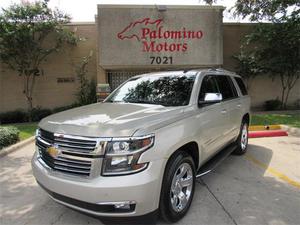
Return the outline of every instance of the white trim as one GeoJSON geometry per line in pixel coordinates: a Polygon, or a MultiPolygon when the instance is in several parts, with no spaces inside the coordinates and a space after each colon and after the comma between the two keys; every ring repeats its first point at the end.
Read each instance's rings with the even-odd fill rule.
{"type": "Polygon", "coordinates": [[[149,8],[154,9],[161,5],[162,6],[166,6],[168,10],[169,9],[202,9],[207,10],[205,9],[214,10],[224,10],[226,7],[219,5],[215,6],[199,5],[174,5],[156,4],[157,5],[149,4],[142,5],[130,4],[98,4],[97,7],[101,9],[106,8],[135,8],[140,9],[149,8]]]}
{"type": "Polygon", "coordinates": [[[89,25],[96,25],[96,23],[94,22],[71,22],[65,25],[68,26],[76,26],[80,25],[80,26],[84,25],[88,26],[89,25]]]}

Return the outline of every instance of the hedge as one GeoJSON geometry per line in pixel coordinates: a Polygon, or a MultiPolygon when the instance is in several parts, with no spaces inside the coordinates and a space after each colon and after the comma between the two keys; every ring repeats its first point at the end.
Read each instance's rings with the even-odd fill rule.
{"type": "Polygon", "coordinates": [[[282,104],[282,102],[280,100],[276,99],[272,100],[265,101],[264,108],[267,111],[277,110],[280,109],[280,108],[282,104]]]}
{"type": "MultiPolygon", "coordinates": [[[[0,124],[20,123],[29,122],[29,113],[23,110],[19,109],[20,110],[16,110],[3,113],[0,113],[0,124]]],[[[33,108],[31,112],[32,122],[37,122],[44,118],[45,117],[52,114],[52,113],[56,113],[80,106],[81,105],[76,104],[72,104],[66,106],[54,108],[53,110],[39,107],[33,108]]]]}
{"type": "Polygon", "coordinates": [[[0,149],[1,149],[12,144],[16,143],[19,139],[19,133],[20,131],[15,127],[0,127],[0,149]]]}
{"type": "Polygon", "coordinates": [[[28,115],[25,111],[21,110],[15,110],[13,111],[9,111],[4,113],[0,113],[0,124],[4,124],[15,123],[27,122],[28,120],[28,115]]]}

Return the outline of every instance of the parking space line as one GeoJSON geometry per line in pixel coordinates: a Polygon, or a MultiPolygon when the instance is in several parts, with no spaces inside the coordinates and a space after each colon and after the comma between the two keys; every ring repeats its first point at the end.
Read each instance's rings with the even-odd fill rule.
{"type": "Polygon", "coordinates": [[[247,154],[246,153],[245,158],[261,168],[265,169],[267,172],[278,178],[295,187],[299,189],[300,189],[300,183],[290,178],[284,174],[271,167],[270,167],[249,154],[247,154]]]}
{"type": "Polygon", "coordinates": [[[236,221],[233,217],[225,207],[222,203],[213,192],[209,187],[207,183],[203,181],[205,180],[201,179],[203,178],[199,178],[198,182],[197,180],[196,182],[197,182],[203,185],[204,186],[205,186],[208,191],[216,201],[223,210],[231,220],[232,221],[234,225],[238,225],[236,221]],[[199,182],[199,181],[200,180],[202,182],[199,182]]]}

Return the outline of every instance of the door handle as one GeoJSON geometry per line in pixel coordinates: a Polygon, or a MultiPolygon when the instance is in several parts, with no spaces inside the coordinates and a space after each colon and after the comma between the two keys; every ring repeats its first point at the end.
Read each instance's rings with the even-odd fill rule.
{"type": "Polygon", "coordinates": [[[224,109],[220,112],[223,114],[227,113],[227,111],[228,110],[224,109]]]}

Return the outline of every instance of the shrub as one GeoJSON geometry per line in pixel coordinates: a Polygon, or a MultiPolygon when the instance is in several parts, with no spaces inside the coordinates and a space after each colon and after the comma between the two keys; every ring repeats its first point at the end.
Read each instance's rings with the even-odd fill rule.
{"type": "Polygon", "coordinates": [[[279,110],[282,104],[282,102],[280,100],[276,99],[272,100],[265,101],[264,107],[266,111],[279,110]]]}
{"type": "Polygon", "coordinates": [[[52,110],[53,113],[56,113],[64,111],[70,109],[80,106],[78,103],[73,103],[73,104],[65,106],[57,107],[52,110]]]}
{"type": "Polygon", "coordinates": [[[300,108],[300,99],[297,99],[294,103],[294,109],[295,109],[299,110],[300,108]]]}
{"type": "Polygon", "coordinates": [[[19,130],[15,127],[0,127],[0,149],[1,149],[12,144],[16,143],[19,139],[19,130]]]}
{"type": "Polygon", "coordinates": [[[39,121],[45,117],[52,114],[52,110],[48,109],[44,109],[40,107],[36,107],[38,108],[33,108],[31,112],[31,117],[33,122],[39,121]]]}
{"type": "Polygon", "coordinates": [[[95,103],[97,102],[96,89],[97,85],[95,80],[93,79],[89,80],[87,77],[88,67],[88,65],[91,59],[93,52],[91,51],[89,55],[85,57],[82,58],[82,60],[78,66],[76,66],[76,71],[77,79],[79,82],[79,86],[78,90],[75,95],[76,95],[78,104],[81,105],[85,105],[95,103]]]}
{"type": "Polygon", "coordinates": [[[15,111],[10,111],[3,113],[0,114],[0,124],[16,123],[27,122],[28,120],[28,115],[25,111],[21,110],[13,110],[15,111]]]}

